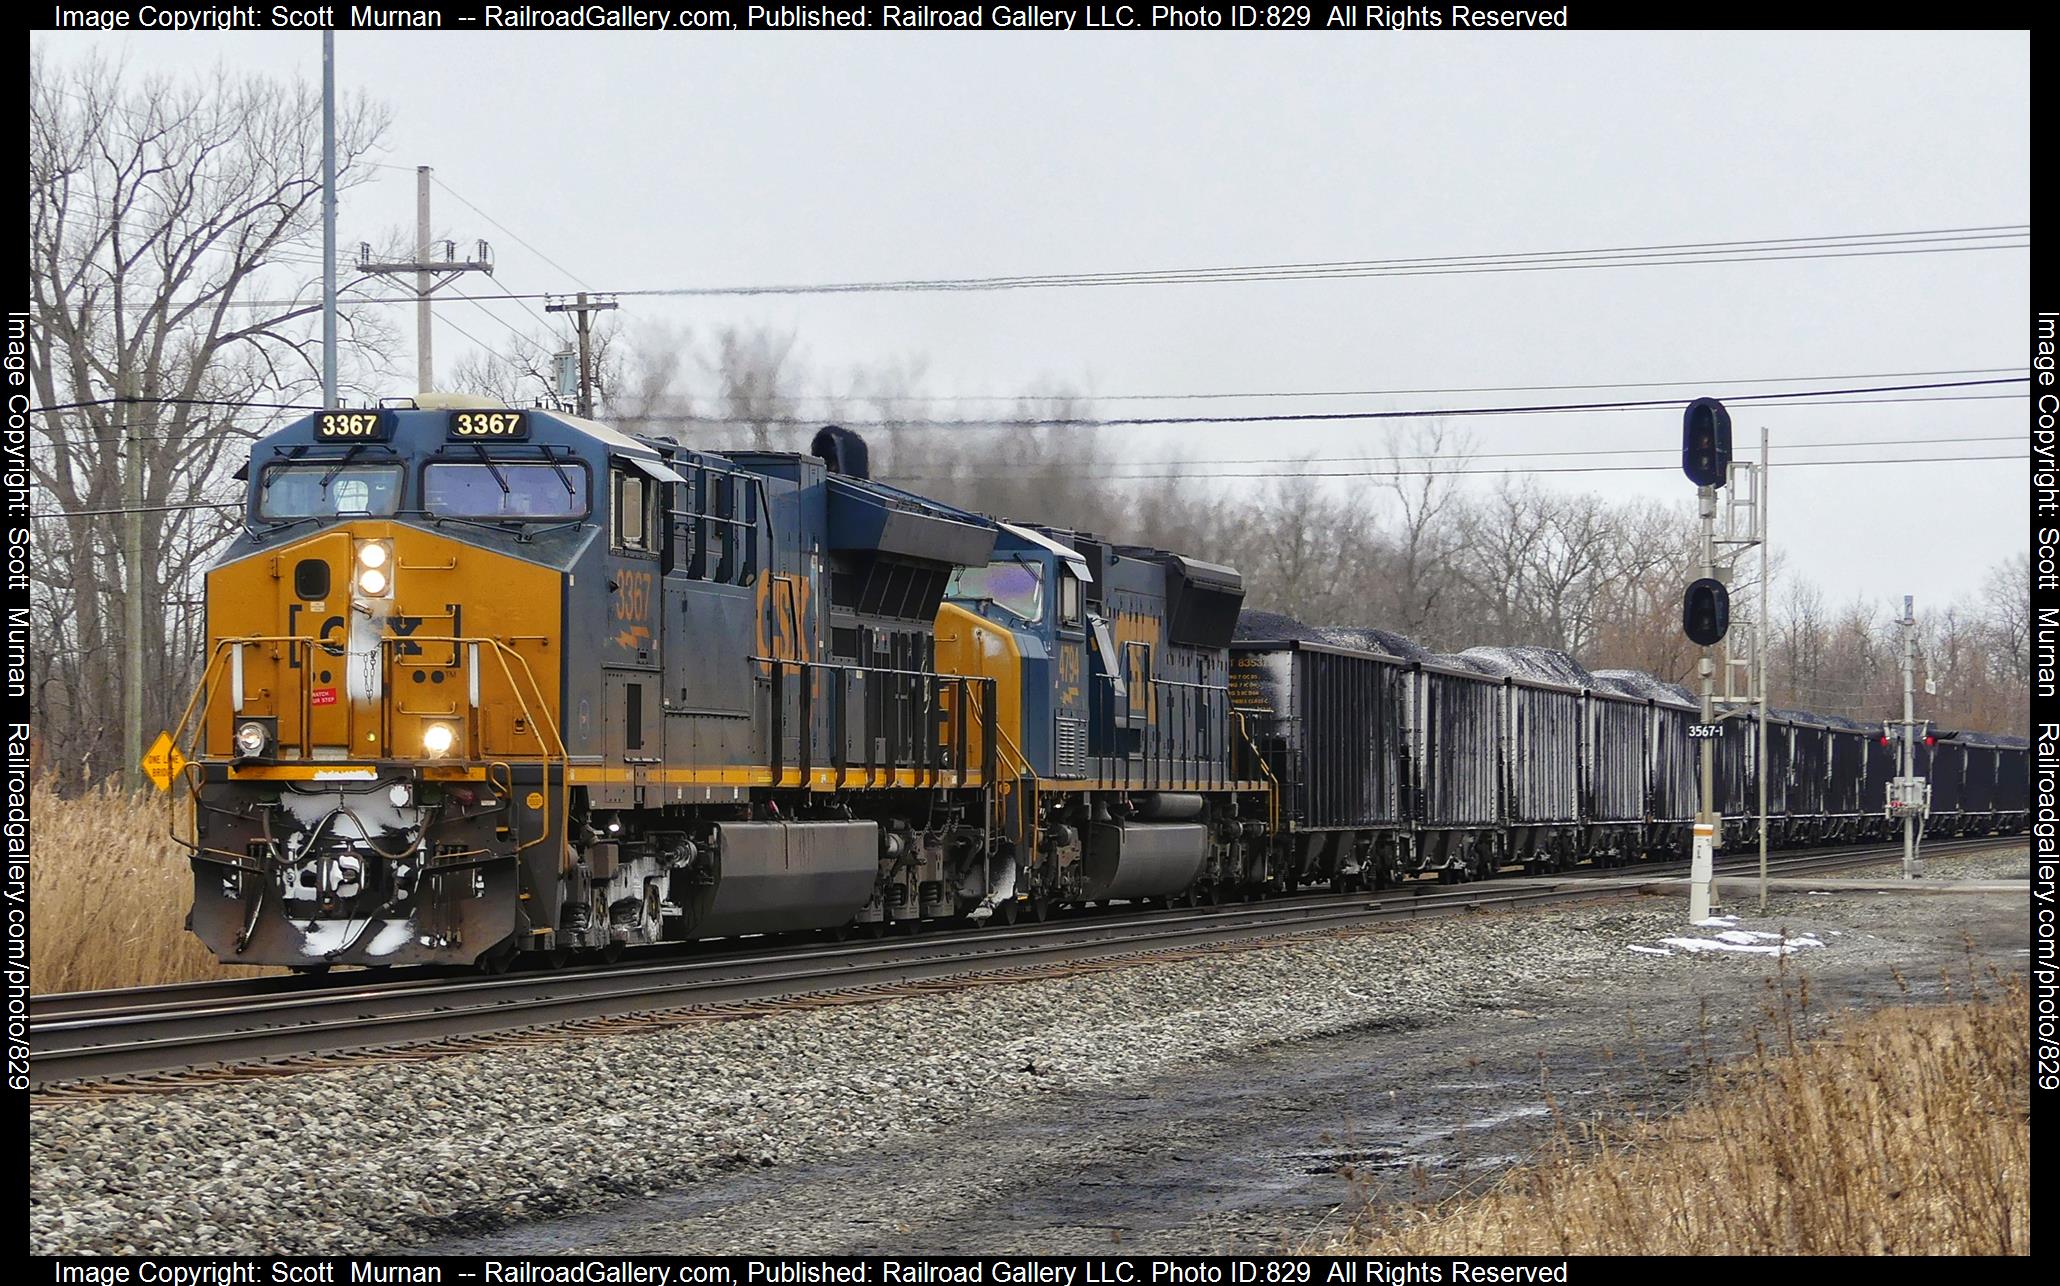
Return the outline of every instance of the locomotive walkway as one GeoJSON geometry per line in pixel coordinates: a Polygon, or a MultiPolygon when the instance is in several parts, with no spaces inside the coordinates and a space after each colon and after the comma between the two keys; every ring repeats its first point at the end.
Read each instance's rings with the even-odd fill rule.
{"type": "MultiPolygon", "coordinates": [[[[1674,887],[1679,881],[1583,871],[1457,886],[1417,882],[1374,893],[1317,895],[1157,912],[1118,910],[1002,930],[953,930],[853,943],[762,940],[626,965],[490,977],[467,973],[412,973],[387,981],[372,973],[257,979],[34,997],[31,1003],[31,1087],[45,1100],[126,1092],[170,1092],[223,1080],[338,1068],[372,1060],[433,1058],[503,1045],[753,1017],[782,1010],[867,1003],[895,996],[1105,971],[1138,962],[1252,949],[1287,935],[1360,932],[1401,919],[1525,908],[1674,887]]],[[[1769,869],[1788,878],[1876,864],[1901,851],[1897,844],[1779,855],[1769,869]]],[[[1757,886],[1740,878],[1758,859],[1743,855],[1719,861],[1729,889],[1757,886]]],[[[1996,846],[1986,838],[1928,845],[1929,856],[1996,846]]],[[[1861,890],[1876,882],[1804,880],[1803,887],[1861,890]]],[[[1897,891],[1933,889],[1894,880],[1897,891]]]]}

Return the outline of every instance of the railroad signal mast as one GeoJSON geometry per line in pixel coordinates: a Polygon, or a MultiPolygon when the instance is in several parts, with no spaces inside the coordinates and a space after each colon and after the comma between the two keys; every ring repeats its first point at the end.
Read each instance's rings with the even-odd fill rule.
{"type": "Polygon", "coordinates": [[[1683,416],[1682,458],[1684,474],[1697,485],[1702,523],[1701,575],[1683,591],[1683,629],[1688,639],[1703,649],[1698,665],[1702,690],[1701,722],[1694,732],[1700,744],[1700,809],[1693,826],[1690,921],[1707,920],[1712,906],[1714,855],[1721,842],[1722,817],[1715,797],[1715,745],[1726,729],[1716,710],[1721,701],[1727,717],[1750,705],[1758,708],[1756,757],[1760,781],[1760,903],[1764,910],[1767,890],[1765,617],[1768,571],[1766,536],[1766,432],[1762,431],[1760,463],[1733,463],[1731,424],[1727,409],[1715,398],[1700,398],[1689,404],[1683,416]],[[1761,550],[1760,607],[1755,623],[1755,639],[1746,657],[1736,657],[1726,644],[1724,694],[1717,696],[1715,646],[1729,636],[1731,612],[1727,580],[1734,574],[1737,556],[1756,545],[1761,550]],[[1718,491],[1729,487],[1723,536],[1717,529],[1718,491]],[[1745,670],[1746,691],[1734,690],[1736,673],[1745,670]]]}
{"type": "MultiPolygon", "coordinates": [[[[1904,615],[1899,623],[1904,637],[1902,670],[1904,707],[1900,741],[1899,774],[1893,782],[1887,805],[1889,816],[1902,818],[1904,838],[1903,872],[1906,879],[1922,878],[1923,870],[1919,846],[1924,819],[1928,816],[1929,794],[1928,781],[1916,774],[1915,753],[1919,726],[1914,717],[1914,674],[1918,648],[1913,596],[1904,597],[1904,615]]],[[[1936,737],[1928,720],[1923,726],[1923,742],[1928,746],[1936,745],[1936,737]]],[[[1883,741],[1888,742],[1889,732],[1885,726],[1883,741]]]]}

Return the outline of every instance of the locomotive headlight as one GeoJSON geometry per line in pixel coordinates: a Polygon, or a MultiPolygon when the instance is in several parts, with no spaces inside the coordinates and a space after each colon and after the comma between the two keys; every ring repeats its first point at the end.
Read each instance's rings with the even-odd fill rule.
{"type": "Polygon", "coordinates": [[[425,727],[423,733],[423,748],[429,757],[442,757],[450,752],[456,741],[456,731],[449,723],[433,722],[425,727]]]}
{"type": "Polygon", "coordinates": [[[378,542],[369,542],[359,545],[357,552],[357,558],[361,566],[370,569],[383,568],[389,560],[390,555],[386,545],[378,542]]]}
{"type": "Polygon", "coordinates": [[[244,758],[261,758],[269,750],[270,732],[264,723],[257,721],[246,721],[237,726],[234,736],[237,753],[244,758]]]}
{"type": "Polygon", "coordinates": [[[373,597],[380,597],[387,593],[390,583],[388,575],[385,571],[378,568],[364,568],[359,571],[356,582],[361,593],[373,597]]]}

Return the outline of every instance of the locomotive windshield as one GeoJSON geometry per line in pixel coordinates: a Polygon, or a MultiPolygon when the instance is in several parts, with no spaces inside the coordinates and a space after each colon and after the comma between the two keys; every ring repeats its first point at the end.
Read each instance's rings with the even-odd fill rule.
{"type": "Polygon", "coordinates": [[[1041,617],[1044,578],[1042,567],[1028,562],[1016,561],[998,561],[981,568],[961,568],[954,572],[947,588],[947,597],[966,600],[986,600],[1027,621],[1038,621],[1041,617]]]}
{"type": "Polygon", "coordinates": [[[334,516],[392,515],[398,508],[403,474],[400,464],[337,465],[333,463],[301,463],[268,467],[263,474],[259,502],[260,515],[274,520],[334,516]]]}
{"type": "Polygon", "coordinates": [[[525,463],[498,461],[490,463],[432,463],[424,471],[424,508],[430,515],[491,520],[563,520],[583,517],[587,511],[582,468],[578,463],[525,463]]]}

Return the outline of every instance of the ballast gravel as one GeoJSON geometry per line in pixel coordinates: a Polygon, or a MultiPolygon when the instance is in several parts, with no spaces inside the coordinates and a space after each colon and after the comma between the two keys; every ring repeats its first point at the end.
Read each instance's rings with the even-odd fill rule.
{"type": "MultiPolygon", "coordinates": [[[[29,1237],[33,1253],[370,1253],[682,1188],[710,1175],[853,1153],[909,1132],[964,1131],[975,1138],[980,1117],[1033,1110],[1042,1095],[1131,1084],[1148,1090],[1155,1075],[1186,1064],[1352,1031],[1436,1028],[1556,987],[1610,988],[1627,996],[1666,973],[1748,966],[1739,959],[1641,956],[1626,949],[1681,930],[1680,908],[1652,900],[1436,921],[1055,979],[430,1060],[263,1079],[166,1095],[130,1095],[31,1108],[29,1237]]],[[[1783,896],[1756,928],[1806,927],[1822,900],[1783,896]]],[[[1860,950],[1864,934],[1848,933],[1829,950],[1860,950]]]]}

